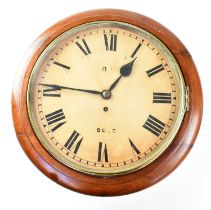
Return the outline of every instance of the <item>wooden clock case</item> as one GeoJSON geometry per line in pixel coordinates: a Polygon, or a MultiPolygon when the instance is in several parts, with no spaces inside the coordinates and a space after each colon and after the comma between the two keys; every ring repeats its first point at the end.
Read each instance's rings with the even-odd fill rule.
{"type": "Polygon", "coordinates": [[[200,126],[202,115],[202,91],[199,77],[197,71],[190,54],[188,51],[176,36],[163,26],[149,18],[139,14],[122,10],[105,9],[101,10],[94,10],[85,12],[71,16],[59,22],[51,27],[38,37],[32,45],[22,67],[22,71],[17,79],[13,89],[12,100],[12,109],[14,125],[18,139],[25,152],[34,164],[46,175],[51,179],[69,189],[86,194],[102,196],[111,196],[127,194],[144,189],[156,183],[165,177],[177,167],[186,156],[192,147],[196,138],[200,126]],[[34,65],[43,50],[57,37],[64,32],[74,27],[88,22],[99,21],[111,21],[113,20],[128,23],[144,29],[159,38],[169,49],[176,59],[180,67],[186,84],[189,88],[189,110],[185,115],[183,122],[172,144],[167,148],[163,154],[150,164],[138,171],[122,175],[107,177],[99,177],[81,173],[69,168],[58,161],[49,154],[41,144],[35,134],[30,123],[27,110],[27,87],[29,78],[34,65]]]}

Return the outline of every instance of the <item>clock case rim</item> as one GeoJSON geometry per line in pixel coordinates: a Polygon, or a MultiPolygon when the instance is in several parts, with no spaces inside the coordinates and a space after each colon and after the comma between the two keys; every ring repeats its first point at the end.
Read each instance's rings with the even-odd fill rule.
{"type": "Polygon", "coordinates": [[[156,183],[165,177],[175,169],[182,161],[186,156],[192,147],[194,143],[200,127],[202,116],[202,109],[203,105],[201,83],[194,63],[189,52],[177,37],[173,33],[157,22],[145,16],[130,11],[111,9],[102,9],[83,12],[66,18],[57,23],[48,29],[37,38],[30,48],[29,52],[22,65],[20,74],[16,78],[13,89],[12,98],[12,109],[13,121],[17,137],[24,151],[34,164],[46,175],[54,181],[65,187],[75,191],[90,195],[107,196],[122,195],[138,191],[146,188],[156,183]],[[174,56],[180,67],[186,85],[189,89],[189,111],[185,113],[183,122],[175,138],[168,148],[155,160],[148,165],[134,172],[104,178],[82,173],[69,168],[54,158],[42,145],[36,136],[30,123],[27,108],[27,96],[28,82],[35,63],[45,48],[57,37],[66,31],[79,25],[97,21],[115,21],[124,22],[142,28],[155,36],[163,42],[174,56]]]}

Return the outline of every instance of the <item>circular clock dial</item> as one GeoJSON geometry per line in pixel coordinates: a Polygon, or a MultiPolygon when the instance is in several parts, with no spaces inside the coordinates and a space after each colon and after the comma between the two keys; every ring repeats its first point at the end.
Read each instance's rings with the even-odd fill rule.
{"type": "Polygon", "coordinates": [[[79,26],[68,31],[56,38],[43,52],[37,61],[30,78],[28,89],[28,110],[31,123],[35,132],[43,146],[58,160],[69,167],[83,172],[98,175],[113,175],[130,172],[145,166],[157,158],[168,146],[173,140],[181,124],[185,111],[184,106],[185,102],[184,83],[180,69],[172,54],[162,42],[148,32],[129,24],[111,21],[98,21],[79,26]]]}

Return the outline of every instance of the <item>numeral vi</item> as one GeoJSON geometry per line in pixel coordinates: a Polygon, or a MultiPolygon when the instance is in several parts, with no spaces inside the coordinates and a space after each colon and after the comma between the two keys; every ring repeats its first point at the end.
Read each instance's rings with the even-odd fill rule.
{"type": "Polygon", "coordinates": [[[99,142],[98,147],[98,162],[108,162],[108,156],[107,145],[102,143],[103,142],[99,142]]]}

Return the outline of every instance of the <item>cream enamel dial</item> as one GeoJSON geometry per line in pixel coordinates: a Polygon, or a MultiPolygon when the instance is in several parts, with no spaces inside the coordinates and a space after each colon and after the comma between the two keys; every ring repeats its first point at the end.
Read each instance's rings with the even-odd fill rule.
{"type": "Polygon", "coordinates": [[[129,24],[111,21],[100,21],[82,25],[68,31],[56,38],[43,52],[37,61],[30,78],[28,89],[28,101],[27,101],[29,117],[35,133],[46,150],[59,161],[71,168],[86,173],[98,175],[115,175],[121,173],[128,173],[145,166],[157,158],[169,145],[173,140],[182,122],[185,111],[185,86],[179,66],[173,56],[161,41],[148,32],[129,24]]]}

